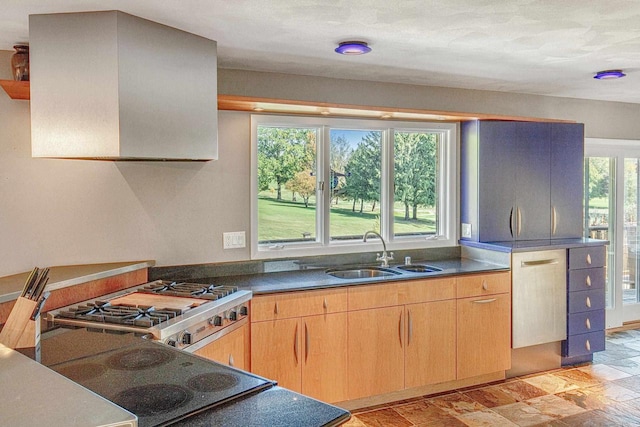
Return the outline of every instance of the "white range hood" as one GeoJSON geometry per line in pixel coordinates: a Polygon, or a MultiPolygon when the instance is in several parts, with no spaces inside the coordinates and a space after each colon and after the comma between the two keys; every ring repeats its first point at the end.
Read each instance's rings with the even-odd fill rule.
{"type": "Polygon", "coordinates": [[[29,20],[32,157],[119,160],[217,160],[217,42],[117,11],[60,14],[31,15],[29,20]]]}

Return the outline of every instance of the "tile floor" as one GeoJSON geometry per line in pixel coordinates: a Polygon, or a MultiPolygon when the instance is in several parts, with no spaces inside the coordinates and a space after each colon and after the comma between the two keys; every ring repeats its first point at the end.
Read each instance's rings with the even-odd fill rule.
{"type": "Polygon", "coordinates": [[[469,388],[434,396],[428,396],[390,404],[386,406],[357,410],[345,427],[384,426],[400,427],[409,426],[444,426],[448,427],[467,426],[541,426],[557,427],[580,426],[640,426],[640,328],[607,333],[606,351],[595,354],[593,364],[574,366],[527,376],[514,378],[476,388],[469,388]]]}

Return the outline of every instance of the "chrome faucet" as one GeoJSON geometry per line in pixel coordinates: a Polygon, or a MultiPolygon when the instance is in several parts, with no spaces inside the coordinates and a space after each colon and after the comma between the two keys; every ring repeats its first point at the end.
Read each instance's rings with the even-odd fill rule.
{"type": "Polygon", "coordinates": [[[367,243],[367,237],[370,235],[374,235],[378,237],[381,241],[383,245],[383,250],[382,255],[376,253],[376,261],[382,261],[381,267],[389,267],[388,261],[393,260],[393,252],[387,253],[386,247],[386,243],[382,236],[378,232],[374,231],[368,231],[364,233],[363,242],[367,243]]]}

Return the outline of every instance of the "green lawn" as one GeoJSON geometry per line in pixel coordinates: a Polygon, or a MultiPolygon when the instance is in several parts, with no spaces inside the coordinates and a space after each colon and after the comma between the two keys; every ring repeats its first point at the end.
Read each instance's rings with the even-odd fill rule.
{"type": "MultiPolygon", "coordinates": [[[[258,201],[259,232],[258,241],[298,240],[303,238],[303,232],[311,233],[309,238],[315,238],[315,198],[310,199],[309,207],[305,208],[301,198],[296,202],[291,202],[291,192],[283,191],[283,200],[277,201],[274,195],[268,192],[260,193],[258,201]]],[[[366,230],[379,230],[379,204],[376,204],[375,210],[371,211],[372,205],[365,203],[363,213],[359,212],[360,204],[356,203],[356,212],[352,212],[353,200],[339,200],[339,204],[332,204],[330,218],[331,236],[362,236],[366,230]]],[[[435,232],[435,214],[433,208],[423,208],[418,210],[418,220],[404,221],[404,205],[396,204],[394,211],[395,220],[394,229],[395,234],[435,232]]]]}

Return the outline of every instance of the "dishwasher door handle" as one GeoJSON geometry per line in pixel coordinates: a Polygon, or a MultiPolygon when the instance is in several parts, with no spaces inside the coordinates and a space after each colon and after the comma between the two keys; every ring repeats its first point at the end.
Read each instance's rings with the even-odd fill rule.
{"type": "Polygon", "coordinates": [[[535,260],[531,261],[521,261],[521,266],[524,267],[531,267],[543,265],[554,265],[559,263],[559,261],[556,257],[552,259],[535,260]]]}

